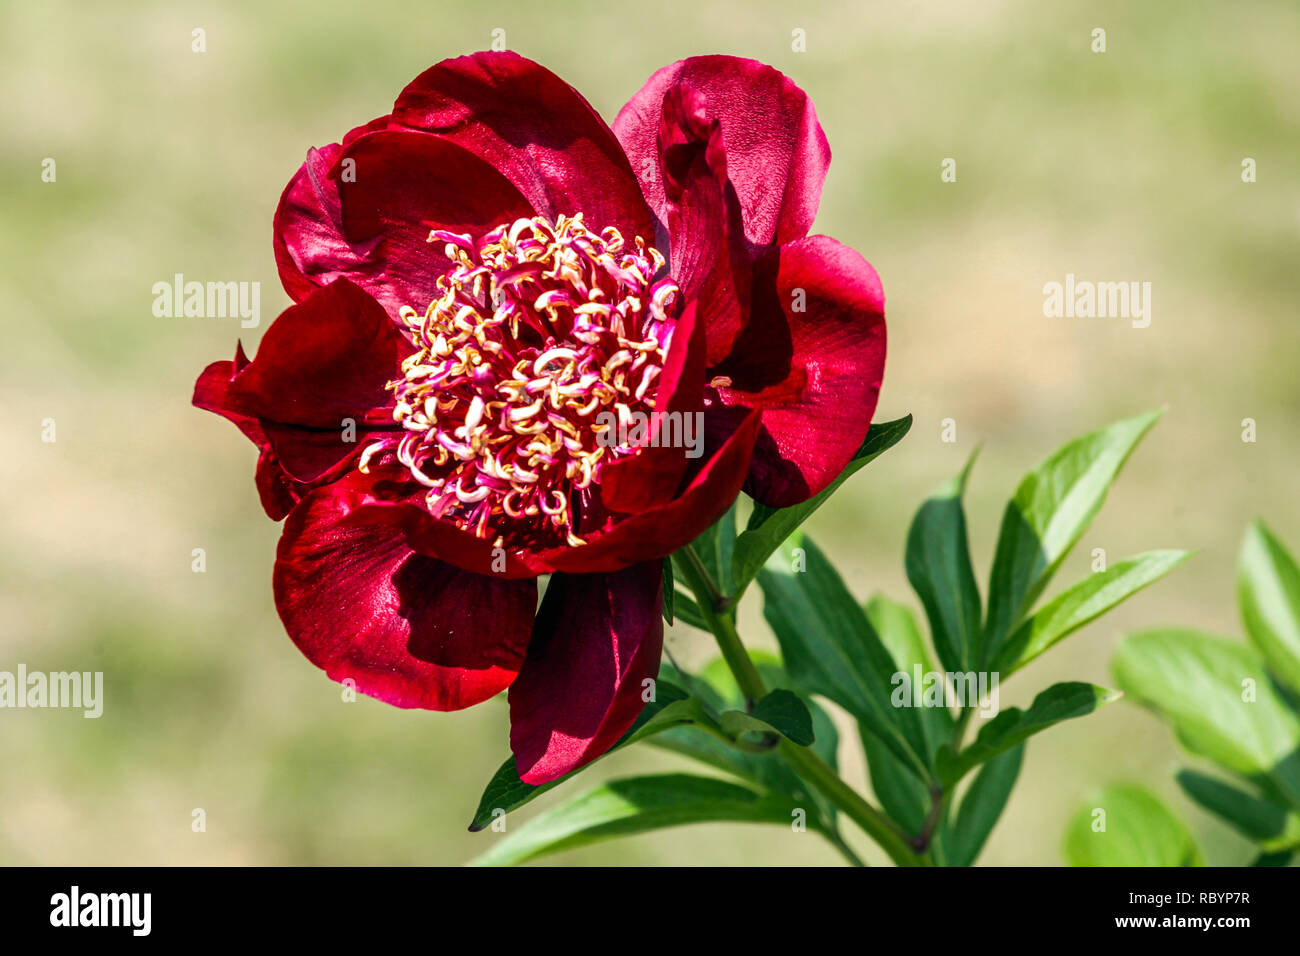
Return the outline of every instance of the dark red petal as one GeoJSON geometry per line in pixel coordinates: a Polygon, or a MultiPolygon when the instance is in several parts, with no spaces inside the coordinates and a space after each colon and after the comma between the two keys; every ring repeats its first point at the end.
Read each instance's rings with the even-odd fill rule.
{"type": "Polygon", "coordinates": [[[360,419],[392,407],[392,396],[384,386],[399,373],[402,360],[413,352],[412,346],[373,299],[347,280],[339,280],[286,310],[267,329],[254,360],[231,381],[229,394],[241,410],[274,422],[338,431],[346,418],[360,419]]]}
{"type": "Polygon", "coordinates": [[[612,225],[630,241],[635,235],[654,242],[653,222],[626,156],[607,124],[577,91],[542,66],[512,52],[482,52],[441,62],[419,76],[399,96],[393,110],[393,122],[446,137],[485,160],[507,177],[539,212],[552,217],[583,213],[588,227],[597,232],[612,225]]]}
{"type": "Polygon", "coordinates": [[[338,264],[338,271],[366,289],[395,317],[403,305],[422,312],[437,294],[436,279],[451,267],[442,242],[428,242],[431,228],[470,235],[475,240],[496,226],[534,215],[532,204],[492,165],[448,139],[405,129],[390,129],[364,135],[344,147],[328,175],[340,197],[342,231],[354,256],[338,264]],[[355,172],[355,181],[348,181],[349,169],[355,172]]]}
{"type": "Polygon", "coordinates": [[[764,258],[756,275],[753,314],[731,357],[714,371],[732,379],[732,387],[717,390],[724,405],[762,410],[762,426],[745,490],[762,503],[779,508],[803,501],[822,490],[842,471],[865,437],[876,406],[884,368],[886,345],[883,290],[876,272],[857,252],[825,236],[813,236],[785,245],[764,258]]]}
{"type": "Polygon", "coordinates": [[[261,448],[266,446],[265,434],[255,416],[239,411],[229,394],[229,386],[240,370],[248,364],[244,358],[241,366],[242,345],[236,362],[219,361],[209,364],[200,375],[196,382],[192,402],[196,407],[225,417],[239,428],[242,433],[261,448]]]}
{"type": "Polygon", "coordinates": [[[531,205],[493,167],[444,139],[404,130],[386,132],[386,118],[351,132],[343,144],[310,151],[306,162],[287,186],[275,217],[275,250],[283,284],[293,299],[301,301],[315,288],[345,277],[368,291],[394,318],[403,304],[422,311],[434,295],[436,278],[449,267],[441,244],[426,242],[431,227],[478,236],[499,224],[534,214],[531,205]]]}
{"type": "Polygon", "coordinates": [[[728,182],[727,161],[720,121],[706,119],[702,93],[680,83],[669,88],[664,98],[658,140],[665,194],[665,215],[670,242],[672,273],[687,300],[696,300],[707,332],[707,359],[710,366],[724,359],[748,318],[751,280],[750,254],[745,240],[739,203],[734,187],[728,182]]]}
{"type": "Polygon", "coordinates": [[[357,457],[376,437],[377,429],[358,426],[354,434],[350,427],[346,433],[343,429],[319,430],[265,421],[263,425],[271,451],[282,471],[294,485],[314,486],[336,479],[352,468],[357,457]]]}
{"type": "Polygon", "coordinates": [[[259,454],[255,474],[255,482],[261,503],[268,517],[275,521],[283,519],[300,497],[303,486],[288,475],[276,458],[260,421],[256,417],[237,411],[229,394],[230,383],[249,363],[242,349],[242,345],[238,345],[234,362],[223,361],[210,364],[201,374],[196,383],[193,399],[194,406],[223,416],[235,424],[245,436],[259,448],[259,454]]]}
{"type": "Polygon", "coordinates": [[[814,220],[831,154],[812,104],[802,90],[780,72],[756,61],[718,55],[682,60],[656,72],[620,112],[612,125],[642,183],[643,191],[653,210],[664,221],[665,193],[663,184],[646,175],[646,170],[658,170],[657,137],[665,94],[674,84],[685,84],[703,95],[706,115],[721,122],[729,177],[736,190],[744,216],[745,233],[751,244],[785,243],[805,235],[814,220]]]}
{"type": "Polygon", "coordinates": [[[510,691],[511,743],[521,781],[535,785],[549,782],[599,757],[624,734],[644,707],[645,682],[657,678],[662,648],[662,577],[659,562],[650,562],[607,574],[553,576],[539,610],[526,661],[510,691]]]}
{"type": "Polygon", "coordinates": [[[367,433],[376,429],[392,430],[391,395],[384,386],[399,373],[401,361],[413,348],[374,300],[346,280],[339,280],[283,312],[266,331],[255,359],[230,379],[225,400],[236,413],[256,418],[279,463],[298,481],[316,481],[368,444],[367,433]]]}
{"type": "Polygon", "coordinates": [[[562,571],[581,573],[610,571],[669,555],[696,538],[728,509],[744,483],[760,422],[758,412],[748,415],[693,478],[685,490],[671,501],[625,519],[606,530],[593,534],[586,544],[576,547],[551,549],[526,558],[537,572],[562,571]]]}
{"type": "Polygon", "coordinates": [[[260,501],[267,515],[274,521],[280,521],[289,514],[295,504],[300,500],[302,485],[291,478],[279,463],[270,449],[266,448],[260,452],[255,471],[255,485],[258,491],[260,501]]]}
{"type": "MultiPolygon", "coordinates": [[[[302,301],[316,288],[342,276],[363,272],[363,250],[355,250],[343,236],[341,213],[336,183],[328,175],[342,151],[342,144],[331,144],[319,149],[309,149],[306,160],[285,188],[275,214],[273,248],[283,287],[294,301],[302,301]]],[[[385,116],[352,130],[343,139],[344,146],[363,134],[388,127],[390,117],[385,116]]]]}
{"type": "Polygon", "coordinates": [[[330,485],[339,511],[374,512],[376,519],[404,533],[407,546],[418,552],[470,572],[502,579],[536,577],[539,572],[526,563],[516,554],[497,547],[488,539],[478,537],[444,519],[435,518],[422,503],[427,488],[415,482],[404,465],[392,464],[371,464],[368,474],[353,470],[330,485]]]}
{"type": "Polygon", "coordinates": [[[626,514],[636,513],[669,500],[677,490],[688,465],[691,449],[664,443],[664,439],[689,427],[701,443],[696,447],[702,450],[703,435],[695,417],[702,413],[705,366],[705,347],[704,328],[693,303],[687,306],[674,329],[665,364],[657,383],[654,411],[676,416],[680,425],[667,426],[671,419],[652,419],[653,426],[647,438],[649,445],[635,455],[608,464],[600,472],[601,501],[607,511],[626,514]]]}
{"type": "Polygon", "coordinates": [[[511,684],[523,661],[536,605],[536,589],[533,580],[508,580],[469,573],[410,550],[386,513],[373,510],[353,511],[332,485],[313,491],[288,517],[279,546],[273,584],[277,608],[290,636],[307,657],[336,681],[353,680],[358,691],[399,706],[455,711],[494,696],[511,684]]]}
{"type": "Polygon", "coordinates": [[[409,545],[422,553],[438,556],[448,563],[469,571],[506,578],[537,577],[538,572],[517,553],[508,551],[446,520],[433,517],[423,505],[407,502],[395,505],[373,505],[377,508],[391,507],[395,512],[395,520],[404,531],[409,545]]]}
{"type": "Polygon", "coordinates": [[[212,412],[226,418],[237,426],[243,434],[261,448],[266,446],[265,436],[256,417],[239,410],[230,394],[230,384],[250,363],[242,347],[242,342],[237,341],[234,361],[219,361],[211,363],[203,370],[196,382],[191,404],[201,409],[212,412]]]}

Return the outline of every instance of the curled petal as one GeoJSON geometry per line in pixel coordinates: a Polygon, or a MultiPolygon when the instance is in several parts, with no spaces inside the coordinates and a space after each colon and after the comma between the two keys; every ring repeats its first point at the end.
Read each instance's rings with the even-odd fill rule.
{"type": "Polygon", "coordinates": [[[626,237],[640,236],[654,243],[653,221],[626,156],[605,121],[575,89],[540,65],[515,53],[487,51],[441,62],[417,77],[400,95],[393,109],[393,122],[445,138],[486,161],[507,177],[540,213],[551,218],[582,212],[594,232],[613,225],[626,237]]]}
{"type": "Polygon", "coordinates": [[[688,427],[696,439],[703,441],[702,430],[695,428],[696,416],[702,414],[705,365],[705,331],[693,303],[688,306],[676,324],[664,368],[658,380],[654,412],[669,417],[655,418],[648,439],[649,445],[635,455],[605,465],[601,472],[600,486],[602,503],[609,512],[632,514],[668,501],[678,489],[688,464],[690,449],[666,440],[671,437],[685,439],[688,427]]]}
{"type": "Polygon", "coordinates": [[[300,498],[307,486],[291,477],[276,458],[260,421],[254,416],[237,411],[229,395],[230,382],[250,363],[239,344],[233,361],[212,362],[201,374],[196,383],[192,402],[195,406],[222,416],[236,425],[240,430],[259,450],[255,476],[255,482],[264,511],[274,521],[282,520],[300,498]]]}
{"type": "Polygon", "coordinates": [[[305,427],[338,430],[343,418],[358,417],[391,407],[392,400],[385,384],[399,373],[402,360],[414,350],[374,300],[347,280],[339,280],[286,310],[267,329],[256,356],[231,383],[230,395],[241,407],[263,419],[305,427]]]}
{"type": "Polygon", "coordinates": [[[673,499],[612,524],[607,528],[591,535],[585,544],[575,547],[552,549],[525,557],[538,573],[557,571],[587,573],[612,570],[670,555],[697,537],[728,509],[745,481],[760,422],[759,412],[753,412],[744,417],[721,446],[688,481],[685,488],[673,499]]]}
{"type": "Polygon", "coordinates": [[[657,677],[662,649],[662,578],[659,562],[649,562],[606,574],[575,575],[559,573],[552,578],[539,610],[526,661],[510,691],[511,743],[521,781],[535,785],[549,782],[599,757],[625,733],[645,705],[646,682],[657,677]]]}
{"type": "Polygon", "coordinates": [[[311,492],[288,517],[279,546],[274,576],[275,603],[288,633],[302,652],[335,681],[353,680],[357,690],[400,707],[455,711],[494,696],[511,684],[523,661],[536,604],[535,582],[476,575],[412,551],[385,511],[354,510],[335,484],[311,492]]]}
{"type": "Polygon", "coordinates": [[[885,361],[886,338],[883,291],[875,271],[858,253],[827,237],[813,236],[785,245],[759,262],[751,321],[729,358],[715,370],[732,381],[730,387],[717,389],[721,403],[735,412],[758,409],[763,420],[745,490],[764,504],[779,508],[803,501],[825,488],[843,469],[865,438],[877,403],[885,361]]]}
{"type": "Polygon", "coordinates": [[[385,384],[399,372],[402,359],[412,348],[375,301],[347,280],[339,280],[286,310],[267,330],[255,359],[234,370],[224,384],[219,380],[224,369],[209,368],[200,378],[194,402],[240,422],[256,421],[256,438],[245,423],[240,426],[262,447],[261,437],[291,478],[311,483],[334,471],[365,445],[370,431],[396,428],[385,384]]]}
{"type": "Polygon", "coordinates": [[[670,245],[673,273],[687,301],[695,301],[706,329],[708,365],[714,365],[727,355],[748,318],[752,267],[736,191],[728,178],[726,153],[720,121],[707,119],[702,94],[681,82],[669,88],[664,97],[658,139],[665,197],[664,210],[670,245]]]}
{"type": "Polygon", "coordinates": [[[667,91],[676,84],[689,86],[703,96],[705,116],[720,121],[730,182],[734,185],[743,214],[745,235],[753,245],[783,243],[805,236],[816,216],[821,190],[830,161],[830,150],[810,100],[794,83],[777,70],[753,60],[715,55],[682,60],[656,72],[620,112],[612,126],[641,180],[646,198],[662,223],[665,219],[665,185],[644,173],[658,168],[657,137],[667,91]]]}
{"type": "Polygon", "coordinates": [[[302,301],[316,289],[342,276],[364,274],[365,250],[353,248],[344,237],[337,185],[329,176],[344,147],[360,136],[389,126],[389,117],[383,116],[349,132],[340,143],[309,149],[306,160],[285,188],[275,214],[273,244],[276,261],[283,286],[294,301],[302,301]]]}
{"type": "Polygon", "coordinates": [[[283,193],[274,221],[274,248],[283,286],[295,301],[302,301],[315,289],[344,277],[367,291],[395,318],[403,305],[423,310],[436,292],[434,279],[449,266],[441,243],[428,243],[429,231],[436,229],[478,236],[502,222],[533,214],[532,206],[493,166],[448,141],[403,129],[391,130],[388,116],[351,132],[342,143],[312,150],[283,193]]]}
{"type": "Polygon", "coordinates": [[[341,511],[374,515],[369,520],[380,522],[401,532],[408,547],[424,555],[473,573],[503,579],[529,578],[545,572],[534,569],[519,553],[506,550],[446,520],[432,515],[422,501],[428,489],[413,480],[405,466],[391,463],[370,464],[367,472],[350,471],[331,484],[335,507],[341,511]]]}
{"type": "Polygon", "coordinates": [[[422,312],[438,294],[436,279],[451,267],[443,242],[428,241],[432,230],[471,236],[475,240],[499,224],[535,214],[532,206],[513,184],[491,164],[448,139],[396,127],[363,135],[343,148],[327,175],[339,195],[341,230],[353,255],[338,264],[337,271],[365,289],[395,318],[403,305],[422,312]]]}

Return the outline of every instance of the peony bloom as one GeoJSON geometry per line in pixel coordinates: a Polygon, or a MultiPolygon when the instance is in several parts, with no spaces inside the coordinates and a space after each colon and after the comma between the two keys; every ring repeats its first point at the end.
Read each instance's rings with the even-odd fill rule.
{"type": "Polygon", "coordinates": [[[841,471],[864,439],[876,403],[885,354],[883,297],[876,273],[857,253],[824,236],[808,237],[830,153],[809,99],[780,72],[752,61],[716,56],[685,60],[657,72],[609,126],[575,90],[537,64],[511,53],[482,53],[437,64],[404,89],[390,113],[309,154],[285,190],[275,217],[274,248],[283,284],[295,303],[268,328],[255,358],[214,363],[199,378],[193,402],[230,419],[258,446],[257,486],[268,515],[286,520],[273,574],[276,608],[296,645],[331,677],[398,706],[451,711],[509,690],[512,749],[525,782],[549,781],[599,756],[623,734],[643,706],[644,682],[658,673],[662,639],[660,560],[691,541],[725,511],[742,488],[766,505],[790,506],[820,491],[841,471]],[[539,608],[536,580],[552,575],[539,608]]]}

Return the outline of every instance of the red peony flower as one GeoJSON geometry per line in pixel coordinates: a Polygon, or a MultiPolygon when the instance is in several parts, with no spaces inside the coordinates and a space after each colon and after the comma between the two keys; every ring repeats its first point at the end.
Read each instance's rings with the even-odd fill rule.
{"type": "Polygon", "coordinates": [[[510,688],[511,742],[522,780],[543,783],[596,758],[623,734],[642,708],[643,681],[657,675],[662,643],[660,559],[687,544],[722,514],[742,488],[768,506],[794,505],[823,489],[843,468],[867,435],[886,353],[882,292],[876,273],[857,253],[824,236],[808,236],[830,155],[811,103],[786,76],[754,61],[717,56],[685,60],[656,73],[609,127],[576,91],[543,67],[512,53],[482,53],[437,64],[403,90],[391,113],[310,154],[285,191],[275,217],[274,245],[282,282],[295,303],[268,328],[256,357],[212,364],[197,381],[194,403],[231,419],[258,447],[257,485],[267,514],[286,520],[273,573],[276,606],[294,643],[332,678],[397,706],[458,710],[510,688]],[[539,609],[536,578],[552,575],[539,609]]]}

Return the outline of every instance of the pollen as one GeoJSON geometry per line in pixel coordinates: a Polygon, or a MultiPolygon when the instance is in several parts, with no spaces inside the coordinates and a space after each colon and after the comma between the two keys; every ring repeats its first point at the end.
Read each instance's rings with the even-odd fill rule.
{"type": "Polygon", "coordinates": [[[401,435],[369,445],[360,461],[363,472],[378,455],[393,455],[427,491],[424,500],[430,512],[499,545],[540,547],[581,544],[584,524],[601,520],[597,491],[603,466],[640,449],[614,443],[611,423],[651,412],[680,306],[680,290],[670,278],[656,278],[665,266],[664,256],[638,236],[629,244],[615,227],[593,234],[578,215],[551,220],[539,216],[502,224],[475,241],[470,236],[434,229],[428,241],[442,243],[453,267],[437,280],[438,295],[423,312],[404,306],[399,313],[416,349],[402,364],[403,377],[389,383],[401,435]]]}

